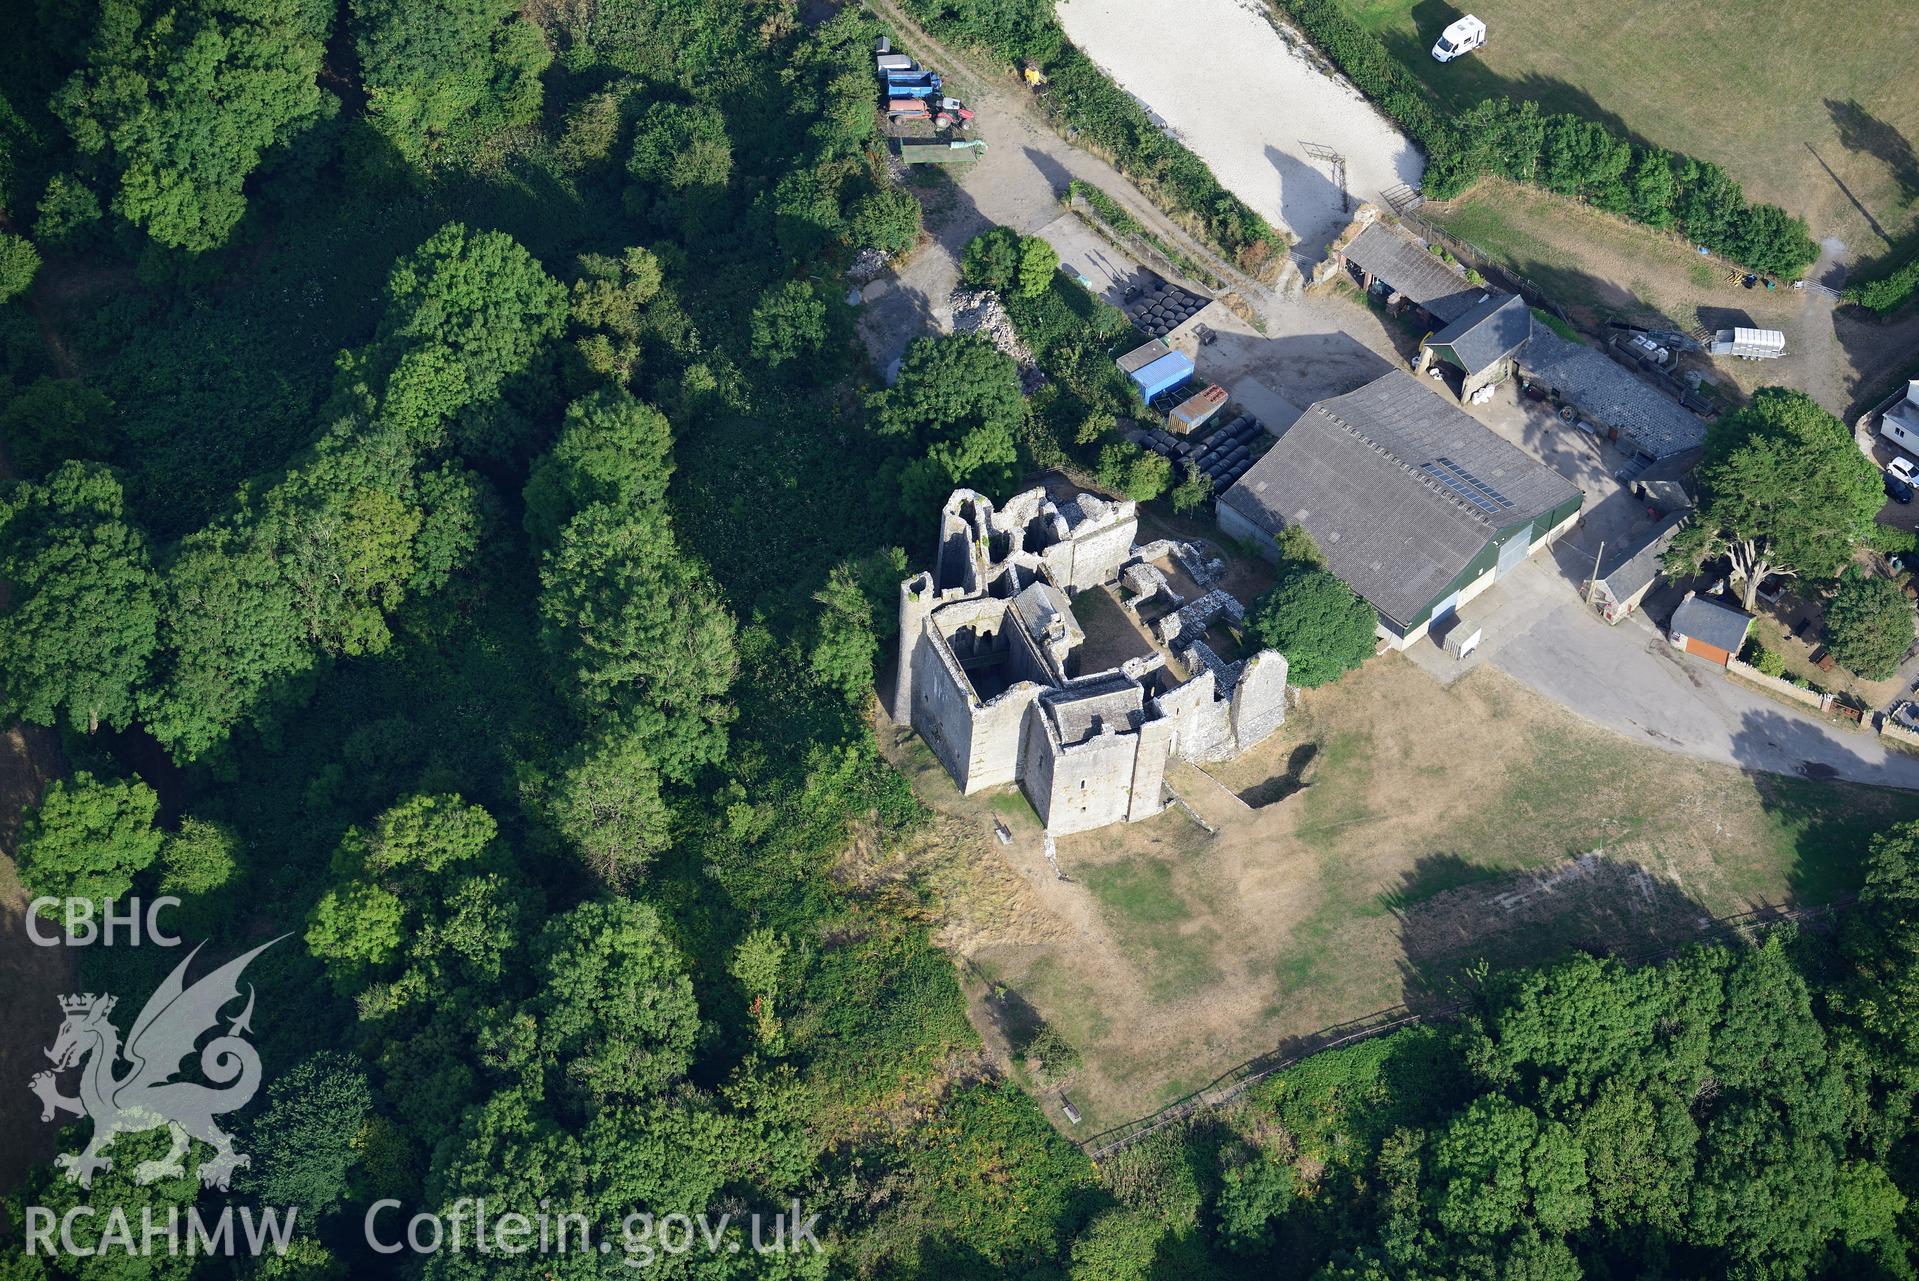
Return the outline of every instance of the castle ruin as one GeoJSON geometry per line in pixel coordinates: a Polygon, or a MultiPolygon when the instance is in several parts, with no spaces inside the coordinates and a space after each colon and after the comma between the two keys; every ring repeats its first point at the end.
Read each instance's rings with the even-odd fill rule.
{"type": "Polygon", "coordinates": [[[1284,721],[1288,665],[1270,649],[1242,659],[1223,658],[1218,649],[1235,647],[1242,605],[1215,586],[1221,566],[1191,544],[1162,541],[1139,547],[1137,505],[1082,493],[1058,502],[1036,487],[998,507],[973,490],[956,490],[943,509],[934,569],[907,579],[901,586],[899,662],[889,714],[921,735],[966,795],[1007,783],[1018,783],[1050,833],[1061,835],[1152,816],[1165,805],[1164,773],[1169,759],[1227,760],[1272,734],[1284,721]],[[1092,644],[1073,606],[1081,593],[1097,593],[1106,600],[1081,598],[1099,614],[1092,644]]]}

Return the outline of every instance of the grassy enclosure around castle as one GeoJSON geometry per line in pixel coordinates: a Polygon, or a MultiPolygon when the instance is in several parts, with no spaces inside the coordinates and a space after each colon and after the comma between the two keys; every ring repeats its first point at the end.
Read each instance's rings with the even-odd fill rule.
{"type": "MultiPolygon", "coordinates": [[[[1919,797],[1882,789],[1763,775],[1668,754],[1599,730],[1490,670],[1444,690],[1403,659],[1379,660],[1314,694],[1276,736],[1229,764],[1177,768],[1168,781],[1216,829],[1211,836],[1180,810],[1059,840],[1060,882],[1039,858],[1037,834],[1017,827],[1011,847],[984,838],[975,875],[998,886],[944,896],[938,911],[958,948],[1077,1050],[1083,1062],[1061,1083],[1085,1118],[1074,1138],[1152,1112],[1282,1041],[1405,1002],[1418,1009],[1447,999],[1460,975],[1482,958],[1496,968],[1541,962],[1578,949],[1638,956],[1698,938],[1703,921],[1759,909],[1824,903],[1858,889],[1869,834],[1919,814],[1919,797]]],[[[912,781],[931,805],[965,818],[1000,810],[987,797],[960,798],[928,755],[912,781]]]]}

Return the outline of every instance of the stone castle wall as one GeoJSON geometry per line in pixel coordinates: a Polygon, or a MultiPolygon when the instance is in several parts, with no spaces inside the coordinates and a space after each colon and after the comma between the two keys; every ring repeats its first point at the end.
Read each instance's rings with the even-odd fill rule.
{"type": "Polygon", "coordinates": [[[892,717],[919,732],[965,794],[1017,781],[1051,833],[1064,834],[1149,817],[1164,807],[1166,763],[1175,756],[1196,760],[1226,760],[1269,735],[1284,722],[1287,665],[1280,655],[1268,651],[1242,663],[1223,663],[1196,638],[1212,616],[1240,617],[1239,603],[1215,591],[1181,618],[1194,633],[1185,652],[1194,677],[1174,685],[1156,654],[1107,674],[1132,707],[1120,723],[1078,723],[1068,733],[1086,738],[1063,744],[1048,693],[1067,685],[1066,644],[1030,636],[1012,597],[1036,580],[1068,593],[1099,588],[1138,563],[1136,507],[1083,495],[1059,504],[1036,488],[999,507],[971,491],[956,491],[943,510],[936,568],[901,584],[899,666],[891,704],[892,717]]]}

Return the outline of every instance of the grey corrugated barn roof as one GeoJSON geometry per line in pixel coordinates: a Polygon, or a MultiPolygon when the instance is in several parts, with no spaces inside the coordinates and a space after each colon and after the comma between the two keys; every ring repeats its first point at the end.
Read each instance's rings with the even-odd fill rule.
{"type": "Polygon", "coordinates": [[[1486,290],[1470,284],[1461,273],[1428,250],[1422,242],[1390,224],[1375,222],[1360,232],[1342,251],[1348,261],[1390,286],[1447,324],[1468,311],[1486,290]]]}
{"type": "Polygon", "coordinates": [[[1428,346],[1448,346],[1468,375],[1477,375],[1526,344],[1533,331],[1531,310],[1521,297],[1495,290],[1486,292],[1470,308],[1428,341],[1428,346]]]}
{"type": "Polygon", "coordinates": [[[1671,515],[1652,531],[1646,542],[1635,550],[1621,549],[1621,554],[1608,564],[1598,580],[1617,601],[1624,601],[1650,584],[1660,571],[1661,558],[1690,513],[1685,510],[1671,515]]]}
{"type": "Polygon", "coordinates": [[[1658,459],[1702,445],[1707,423],[1596,349],[1564,339],[1540,325],[1520,358],[1521,370],[1552,388],[1596,422],[1630,436],[1638,448],[1658,459]]]}
{"type": "Polygon", "coordinates": [[[1220,500],[1267,534],[1296,523],[1312,534],[1332,570],[1390,620],[1405,626],[1415,621],[1502,529],[1526,523],[1580,495],[1576,486],[1484,427],[1398,369],[1353,392],[1315,403],[1220,500]]]}
{"type": "Polygon", "coordinates": [[[1750,615],[1709,597],[1694,594],[1689,596],[1678,606],[1669,622],[1669,632],[1691,638],[1737,655],[1743,644],[1751,619],[1750,615]]]}

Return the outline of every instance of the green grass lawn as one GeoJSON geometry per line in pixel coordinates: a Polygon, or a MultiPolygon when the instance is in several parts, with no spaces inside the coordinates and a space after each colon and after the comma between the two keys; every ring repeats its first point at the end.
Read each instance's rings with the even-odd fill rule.
{"type": "MultiPolygon", "coordinates": [[[[1617,274],[1660,275],[1630,260],[1624,272],[1599,274],[1589,269],[1585,257],[1601,246],[1585,227],[1586,235],[1561,237],[1562,224],[1552,217],[1553,211],[1570,207],[1570,203],[1539,193],[1526,193],[1502,183],[1489,190],[1479,189],[1432,216],[1451,233],[1479,247],[1499,265],[1533,281],[1563,307],[1583,309],[1596,318],[1608,319],[1632,313],[1653,300],[1641,299],[1616,279],[1617,274]]],[[[1664,239],[1621,224],[1622,235],[1637,241],[1642,236],[1649,251],[1667,249],[1664,239]]]]}
{"type": "Polygon", "coordinates": [[[1321,848],[1335,848],[1346,840],[1345,830],[1373,819],[1378,812],[1371,793],[1374,756],[1373,736],[1362,727],[1330,734],[1317,752],[1314,784],[1302,797],[1304,821],[1296,834],[1308,844],[1321,848]]]}
{"type": "Polygon", "coordinates": [[[994,813],[1005,819],[1013,831],[1043,831],[1043,823],[1022,790],[1014,789],[992,796],[989,804],[994,813]]]}
{"type": "Polygon", "coordinates": [[[1898,52],[1919,45],[1919,7],[1908,0],[1853,0],[1842,7],[1743,0],[1615,0],[1606,4],[1557,0],[1473,0],[1470,10],[1489,24],[1485,49],[1449,64],[1436,63],[1428,51],[1442,29],[1465,10],[1439,0],[1347,0],[1347,6],[1449,108],[1458,111],[1492,95],[1537,100],[1545,111],[1570,111],[1607,122],[1630,135],[1721,164],[1742,181],[1749,194],[1809,216],[1816,236],[1836,230],[1855,253],[1869,256],[1882,250],[1873,222],[1895,237],[1908,222],[1919,197],[1919,94],[1911,89],[1910,61],[1898,52]]]}
{"type": "Polygon", "coordinates": [[[1186,932],[1183,925],[1195,915],[1195,908],[1173,888],[1172,868],[1167,863],[1140,857],[1084,869],[1083,878],[1114,929],[1149,952],[1148,981],[1156,1000],[1176,1000],[1221,977],[1212,957],[1214,939],[1210,931],[1186,932]]]}

